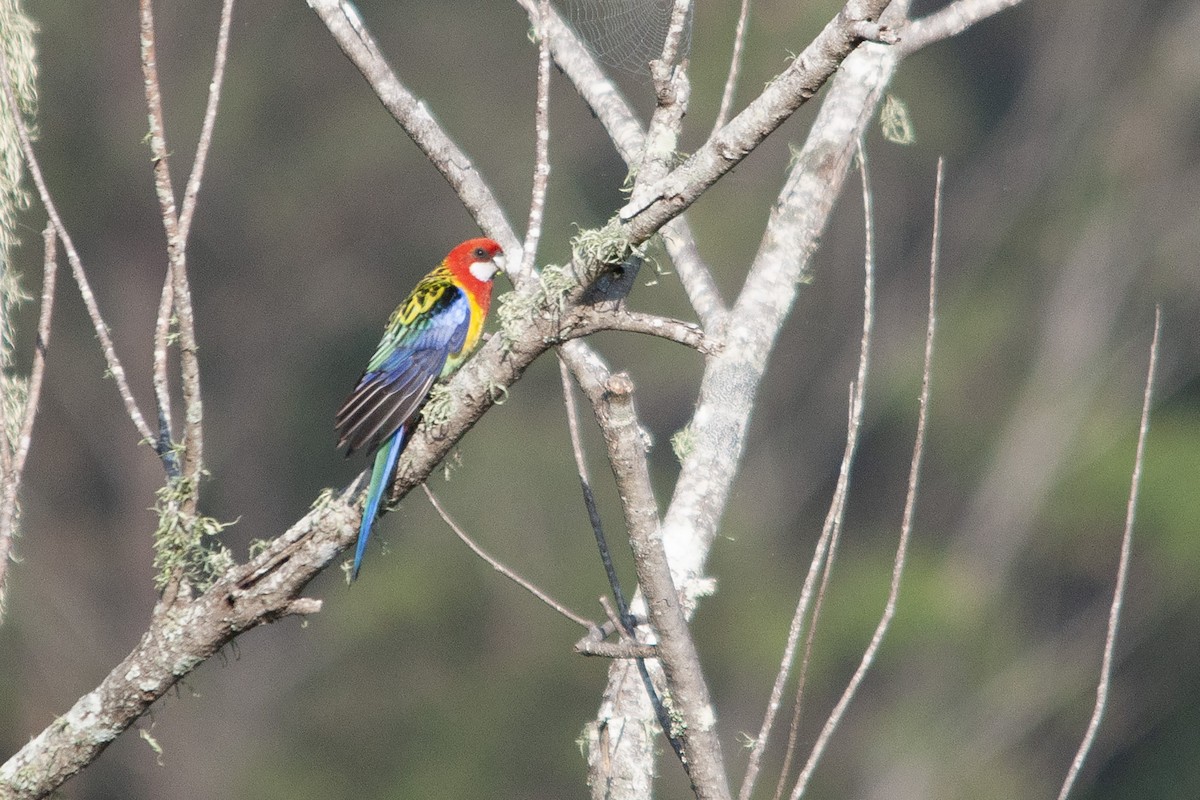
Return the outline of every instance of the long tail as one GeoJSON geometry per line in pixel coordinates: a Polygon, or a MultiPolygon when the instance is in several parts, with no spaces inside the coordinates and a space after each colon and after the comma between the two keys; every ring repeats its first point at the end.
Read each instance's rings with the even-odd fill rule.
{"type": "Polygon", "coordinates": [[[353,566],[352,579],[357,579],[373,524],[379,513],[379,509],[384,496],[389,488],[399,455],[403,451],[408,432],[407,427],[402,427],[377,451],[367,492],[359,533],[353,566]]]}

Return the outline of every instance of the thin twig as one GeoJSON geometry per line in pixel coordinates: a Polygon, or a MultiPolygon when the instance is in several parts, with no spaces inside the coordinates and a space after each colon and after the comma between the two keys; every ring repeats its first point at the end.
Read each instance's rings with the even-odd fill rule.
{"type": "Polygon", "coordinates": [[[545,592],[488,553],[467,534],[448,513],[426,483],[421,484],[429,501],[442,519],[464,543],[478,556],[485,561],[495,570],[533,595],[554,610],[571,621],[590,631],[596,628],[596,624],[577,614],[551,597],[545,592]]]}
{"type": "Polygon", "coordinates": [[[19,484],[31,443],[32,431],[37,412],[49,345],[58,271],[57,256],[57,236],[49,223],[43,231],[44,258],[43,263],[43,283],[37,332],[25,406],[25,412],[18,437],[13,463],[13,472],[19,484]]]}
{"type": "MultiPolygon", "coordinates": [[[[805,687],[813,655],[818,622],[827,592],[844,522],[848,491],[843,491],[837,499],[828,547],[829,553],[824,565],[805,639],[805,644],[799,671],[784,763],[781,769],[774,795],[775,800],[782,797],[797,748],[805,687]]],[[[873,205],[873,193],[869,177],[865,148],[861,138],[857,144],[857,161],[861,180],[864,215],[864,326],[857,383],[851,386],[851,415],[857,415],[856,428],[862,421],[865,384],[868,371],[868,359],[870,332],[870,322],[873,318],[874,257],[875,239],[873,205]]]]}
{"type": "Polygon", "coordinates": [[[620,331],[650,335],[681,344],[705,354],[710,354],[719,350],[719,344],[706,336],[704,331],[697,324],[643,312],[628,311],[624,309],[602,310],[592,306],[580,306],[572,311],[560,332],[564,339],[573,339],[601,331],[620,331]]]}
{"type": "MultiPolygon", "coordinates": [[[[203,468],[203,411],[200,387],[200,372],[190,287],[186,267],[186,234],[181,225],[172,183],[157,62],[152,0],[139,0],[141,57],[150,131],[149,141],[154,165],[155,186],[168,246],[168,278],[171,282],[171,299],[179,340],[181,385],[184,407],[184,448],[181,469],[182,476],[191,486],[182,511],[192,515],[198,502],[199,481],[203,468]]],[[[218,75],[214,75],[204,126],[211,140],[210,114],[215,118],[219,86],[218,75]]],[[[202,141],[193,171],[194,189],[197,193],[208,143],[202,141]]],[[[223,73],[224,54],[222,40],[227,44],[227,20],[223,12],[222,31],[219,35],[216,72],[223,73]]],[[[155,390],[160,406],[160,427],[169,426],[170,406],[162,407],[163,394],[161,385],[155,390]]],[[[168,472],[174,465],[174,454],[167,448],[159,451],[168,472]]],[[[156,335],[161,333],[161,303],[156,335]]],[[[166,384],[159,375],[155,383],[166,384]]]]}
{"type": "Polygon", "coordinates": [[[1110,685],[1116,640],[1127,580],[1131,551],[1133,530],[1144,462],[1145,447],[1149,429],[1149,420],[1161,331],[1161,307],[1156,307],[1154,329],[1144,390],[1138,440],[1130,483],[1126,517],[1115,585],[1110,610],[1101,668],[1096,690],[1096,700],[1090,721],[1058,796],[1058,800],[1066,800],[1091,749],[1106,708],[1110,685]]]}
{"type": "MultiPolygon", "coordinates": [[[[171,512],[179,515],[186,525],[196,518],[203,461],[202,407],[199,369],[190,289],[186,269],[186,239],[182,236],[170,170],[170,163],[157,62],[156,39],[153,14],[153,0],[139,0],[139,20],[141,60],[149,124],[149,143],[152,155],[154,182],[167,243],[167,268],[156,326],[154,383],[159,426],[156,448],[169,479],[182,478],[188,487],[180,500],[171,502],[171,512]],[[181,463],[172,436],[170,396],[165,367],[165,351],[172,322],[179,336],[181,387],[185,419],[181,463]],[[165,319],[168,298],[172,317],[165,319]]],[[[172,606],[181,598],[189,598],[191,593],[181,567],[176,567],[163,588],[156,611],[172,606]]]]}
{"type": "Polygon", "coordinates": [[[896,45],[905,56],[934,43],[956,36],[971,26],[985,18],[1018,4],[1022,0],[958,0],[921,19],[915,20],[903,27],[899,34],[899,40],[896,45]]]}
{"type": "Polygon", "coordinates": [[[719,109],[713,128],[714,133],[723,126],[729,118],[740,74],[750,7],[750,0],[742,0],[739,16],[736,28],[732,55],[719,109]]]}
{"type": "Polygon", "coordinates": [[[186,185],[179,215],[179,234],[184,243],[188,239],[207,158],[211,145],[223,82],[228,50],[234,0],[224,0],[219,24],[218,37],[206,108],[192,168],[186,185]]]}
{"type": "Polygon", "coordinates": [[[514,275],[510,276],[514,283],[523,282],[532,277],[543,226],[546,198],[550,171],[549,152],[549,97],[550,75],[550,49],[548,32],[549,10],[549,0],[540,0],[537,25],[538,47],[537,88],[535,111],[535,164],[528,222],[521,260],[514,275]]]}
{"type": "MultiPolygon", "coordinates": [[[[804,650],[800,662],[783,764],[780,769],[773,798],[779,800],[784,793],[798,747],[805,689],[814,650],[817,624],[827,592],[837,546],[840,539],[848,496],[848,483],[843,484],[839,475],[839,483],[827,515],[827,528],[823,530],[821,544],[817,550],[828,552],[820,569],[820,583],[816,591],[815,600],[811,600],[812,610],[805,636],[804,650]]],[[[854,428],[856,439],[861,425],[862,404],[856,405],[856,388],[853,384],[850,388],[849,412],[851,416],[858,415],[849,425],[854,428]]],[[[811,585],[805,585],[811,599],[811,585]]],[[[810,601],[806,600],[803,604],[806,608],[810,601]]]]}
{"type": "Polygon", "coordinates": [[[944,171],[944,159],[939,159],[935,186],[933,227],[930,264],[928,317],[918,418],[900,534],[895,556],[889,592],[884,611],[872,637],[862,656],[858,667],[826,721],[798,778],[790,799],[797,800],[803,793],[832,736],[873,662],[895,612],[912,529],[926,435],[936,324],[936,296],[938,260],[940,247],[942,190],[944,171]]]}
{"type": "Polygon", "coordinates": [[[50,222],[43,231],[43,281],[37,334],[22,416],[15,443],[9,441],[7,436],[8,424],[4,419],[2,442],[4,459],[3,472],[3,504],[0,508],[0,621],[3,620],[6,605],[4,601],[7,571],[18,514],[18,498],[24,467],[31,444],[33,428],[37,413],[49,343],[54,300],[56,293],[57,261],[57,233],[50,222]]]}
{"type": "Polygon", "coordinates": [[[8,71],[7,57],[0,47],[0,77],[8,111],[18,135],[26,162],[44,208],[63,246],[74,278],[78,286],[90,319],[100,342],[108,373],[112,375],[127,412],[142,439],[153,443],[155,435],[139,408],[130,388],[122,364],[116,354],[109,327],[102,316],[78,254],[49,192],[30,140],[29,133],[18,107],[8,71]]]}
{"type": "MultiPolygon", "coordinates": [[[[857,450],[865,406],[865,391],[869,368],[874,319],[874,235],[872,199],[867,179],[865,156],[859,140],[859,162],[863,183],[864,223],[864,267],[863,316],[858,366],[855,380],[850,387],[846,441],[836,486],[792,620],[787,640],[760,731],[751,750],[746,773],[739,794],[739,800],[747,800],[752,794],[774,721],[781,704],[783,691],[795,658],[796,647],[813,601],[815,584],[818,576],[824,576],[815,600],[818,607],[823,597],[847,503],[851,470],[857,450]]],[[[801,700],[818,612],[814,606],[797,688],[795,706],[779,784],[785,780],[795,751],[801,700]]],[[[776,798],[782,790],[777,785],[776,798]]]]}

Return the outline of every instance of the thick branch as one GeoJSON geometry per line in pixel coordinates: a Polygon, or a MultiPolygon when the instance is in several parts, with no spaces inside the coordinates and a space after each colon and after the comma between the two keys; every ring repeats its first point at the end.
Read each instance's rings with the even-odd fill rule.
{"type": "Polygon", "coordinates": [[[623,508],[640,587],[656,637],[659,658],[670,694],[663,700],[679,722],[674,734],[682,740],[684,764],[698,798],[730,798],[729,787],[715,724],[715,714],[682,605],[677,594],[660,536],[658,516],[645,455],[645,444],[632,400],[633,384],[625,374],[612,375],[602,387],[584,385],[604,435],[623,508]]]}
{"type": "Polygon", "coordinates": [[[793,303],[801,280],[842,187],[858,138],[863,134],[897,60],[886,46],[867,45],[846,61],[838,75],[772,213],[764,239],[722,341],[723,349],[710,359],[702,379],[699,402],[691,424],[695,445],[683,462],[675,493],[664,521],[664,538],[678,588],[690,597],[703,592],[703,565],[724,509],[744,444],[749,416],[774,340],[793,303]]]}

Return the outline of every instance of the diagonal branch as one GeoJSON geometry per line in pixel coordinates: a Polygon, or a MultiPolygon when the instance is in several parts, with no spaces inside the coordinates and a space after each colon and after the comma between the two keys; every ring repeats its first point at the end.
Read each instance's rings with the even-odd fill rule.
{"type": "Polygon", "coordinates": [[[889,0],[851,0],[791,64],[788,69],[772,80],[758,97],[682,164],[620,210],[620,218],[627,223],[627,232],[634,243],[642,241],[692,203],[711,185],[731,169],[817,92],[862,41],[862,23],[877,20],[889,4],[889,0]]]}
{"type": "Polygon", "coordinates": [[[213,67],[204,117],[191,172],[186,185],[179,215],[179,235],[185,243],[189,236],[199,191],[212,141],[227,59],[234,0],[223,0],[213,67]]]}
{"type": "Polygon", "coordinates": [[[147,441],[155,441],[155,433],[147,423],[131,391],[122,365],[116,353],[110,330],[100,311],[79,255],[51,197],[32,146],[28,129],[20,113],[9,73],[9,65],[3,48],[0,48],[0,80],[10,118],[18,135],[26,163],[48,217],[64,247],[68,262],[100,344],[109,374],[113,377],[127,413],[141,438],[147,441]]]}
{"type": "Polygon", "coordinates": [[[354,6],[343,0],[308,0],[309,6],[315,11],[345,54],[363,75],[380,101],[450,184],[485,233],[495,239],[513,258],[519,252],[520,243],[492,191],[466,155],[447,135],[425,105],[393,73],[354,6]]]}
{"type": "Polygon", "coordinates": [[[976,23],[990,16],[1019,4],[1022,0],[958,0],[923,18],[912,21],[903,27],[897,46],[904,55],[908,55],[927,46],[957,35],[976,23]]]}
{"type": "Polygon", "coordinates": [[[597,627],[594,623],[575,613],[490,554],[474,541],[449,514],[426,483],[421,484],[428,500],[442,519],[468,548],[497,572],[525,590],[562,616],[590,631],[597,627]]]}

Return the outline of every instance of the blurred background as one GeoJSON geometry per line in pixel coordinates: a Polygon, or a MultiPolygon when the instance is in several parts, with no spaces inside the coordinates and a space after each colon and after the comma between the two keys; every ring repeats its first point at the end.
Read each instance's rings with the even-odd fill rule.
{"type": "MultiPolygon", "coordinates": [[[[899,612],[874,668],[815,776],[812,797],[1054,797],[1090,716],[1120,544],[1155,304],[1164,308],[1162,357],[1110,707],[1075,798],[1200,797],[1200,269],[1200,6],[1189,0],[1030,0],[904,62],[892,89],[913,114],[915,146],[868,140],[875,197],[879,286],[875,361],[844,539],[816,646],[801,733],[805,749],[856,665],[883,606],[901,514],[919,390],[934,173],[938,156],[947,158],[940,320],[926,465],[899,612]]],[[[138,724],[162,752],[130,730],[60,793],[71,798],[587,797],[578,739],[596,707],[608,664],[571,654],[580,631],[493,573],[414,494],[381,522],[361,579],[350,590],[334,568],[308,588],[326,602],[321,614],[252,631],[195,672],[138,724]]],[[[189,250],[205,391],[208,515],[236,523],[223,537],[241,559],[251,539],[278,536],[326,486],[344,486],[365,464],[335,454],[331,422],[396,302],[454,244],[477,231],[449,188],[389,117],[304,3],[263,0],[236,8],[223,102],[189,250]]],[[[74,286],[64,274],[24,496],[24,516],[0,643],[0,761],[101,680],[137,641],[153,605],[150,509],[163,472],[124,414],[74,286]]],[[[740,477],[709,566],[720,586],[694,623],[733,777],[744,771],[743,732],[757,732],[792,610],[836,478],[861,321],[862,209],[852,179],[768,369],[740,477]]],[[[38,155],[144,408],[151,408],[151,338],[166,254],[153,188],[133,4],[33,3],[41,54],[38,155]]],[[[605,586],[569,450],[557,365],[545,357],[465,439],[435,490],[459,522],[488,548],[574,609],[595,617],[605,586]]],[[[473,158],[515,222],[528,214],[536,50],[516,3],[362,1],[358,7],[397,71],[473,158]]],[[[603,223],[620,203],[625,169],[587,109],[557,73],[553,85],[549,207],[540,263],[562,262],[576,229],[603,223]]],[[[756,249],[793,145],[802,142],[816,106],[801,112],[689,211],[702,251],[731,299],[756,249]]],[[[176,186],[187,178],[205,100],[217,28],[217,4],[158,3],[158,52],[176,186]]],[[[697,354],[643,337],[604,335],[595,344],[636,382],[661,503],[668,501],[677,466],[667,439],[688,420],[702,364],[697,354]]],[[[739,108],[837,11],[838,3],[754,2],[739,108]]],[[[691,151],[706,137],[720,98],[738,3],[700,2],[691,41],[693,100],[681,149],[691,151]]],[[[683,294],[666,260],[663,275],[642,274],[631,301],[635,308],[686,316],[683,294]]],[[[594,478],[626,581],[633,580],[599,439],[588,431],[594,478]]],[[[20,268],[37,296],[43,211],[28,212],[20,268]]],[[[647,79],[618,72],[619,83],[644,115],[653,100],[647,79]]],[[[676,763],[663,757],[661,797],[688,796],[676,763]]],[[[24,304],[23,352],[29,353],[36,307],[24,304]]],[[[760,786],[772,790],[779,746],[760,786]]]]}

